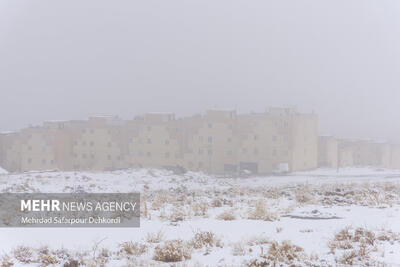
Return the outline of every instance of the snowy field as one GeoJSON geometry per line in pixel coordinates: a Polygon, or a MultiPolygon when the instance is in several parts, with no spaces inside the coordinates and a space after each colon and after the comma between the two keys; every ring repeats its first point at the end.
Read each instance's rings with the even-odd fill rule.
{"type": "Polygon", "coordinates": [[[14,174],[0,174],[0,192],[141,192],[141,228],[43,228],[39,229],[25,228],[0,228],[0,238],[1,266],[168,266],[386,266],[400,266],[400,171],[382,170],[367,168],[340,169],[340,171],[325,169],[282,176],[260,177],[218,177],[200,173],[189,172],[183,175],[176,175],[169,171],[144,169],[97,173],[93,172],[49,172],[14,174]]]}

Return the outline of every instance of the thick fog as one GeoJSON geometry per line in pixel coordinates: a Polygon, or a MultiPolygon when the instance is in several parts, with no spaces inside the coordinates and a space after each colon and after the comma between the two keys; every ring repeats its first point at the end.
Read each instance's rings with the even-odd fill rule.
{"type": "Polygon", "coordinates": [[[335,0],[331,1],[235,1],[229,0],[171,1],[135,1],[75,0],[63,1],[1,0],[0,6],[0,130],[4,131],[39,124],[44,120],[82,119],[96,114],[114,114],[128,119],[147,111],[170,111],[182,116],[202,112],[208,108],[236,108],[238,112],[263,111],[269,106],[296,106],[299,110],[319,113],[320,133],[348,137],[369,137],[400,142],[400,1],[335,0]]]}

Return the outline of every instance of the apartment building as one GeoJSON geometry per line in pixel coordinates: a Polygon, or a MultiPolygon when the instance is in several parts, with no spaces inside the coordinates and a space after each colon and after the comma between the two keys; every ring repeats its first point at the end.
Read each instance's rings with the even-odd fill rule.
{"type": "Polygon", "coordinates": [[[34,171],[53,170],[57,169],[56,159],[55,144],[55,138],[54,134],[43,127],[32,127],[21,130],[18,138],[20,153],[20,171],[34,171]]]}
{"type": "Polygon", "coordinates": [[[190,170],[203,171],[211,173],[237,173],[237,153],[238,147],[237,124],[237,115],[235,110],[208,110],[204,116],[196,116],[185,119],[184,124],[186,139],[184,150],[184,166],[190,170]]]}
{"type": "Polygon", "coordinates": [[[319,136],[318,139],[318,167],[325,168],[337,168],[338,166],[338,157],[339,159],[338,150],[338,146],[339,142],[338,141],[335,137],[329,136],[319,136]]]}
{"type": "Polygon", "coordinates": [[[396,169],[400,169],[400,145],[394,145],[392,146],[391,147],[391,153],[390,168],[396,169]]]}
{"type": "Polygon", "coordinates": [[[19,141],[19,133],[15,132],[5,132],[0,134],[0,166],[5,169],[11,172],[21,171],[21,144],[19,141]]]}
{"type": "Polygon", "coordinates": [[[88,121],[75,121],[69,125],[68,130],[72,140],[72,169],[81,170],[111,170],[120,169],[128,167],[128,160],[127,156],[128,152],[127,143],[127,138],[125,128],[125,122],[117,117],[113,116],[97,116],[95,117],[90,117],[88,121]]]}
{"type": "Polygon", "coordinates": [[[132,166],[151,168],[170,167],[179,165],[183,166],[183,152],[181,133],[181,128],[178,121],[175,119],[175,115],[171,113],[149,113],[141,117],[139,117],[132,121],[128,122],[128,137],[129,165],[132,166]]]}
{"type": "Polygon", "coordinates": [[[246,172],[266,174],[264,173],[306,170],[316,168],[317,164],[317,117],[313,114],[301,114],[292,108],[272,108],[263,113],[238,115],[232,110],[209,110],[203,117],[199,116],[193,118],[185,125],[191,125],[192,132],[188,139],[187,152],[184,156],[185,160],[185,167],[192,170],[200,170],[215,173],[231,173],[246,172]]]}
{"type": "Polygon", "coordinates": [[[319,166],[331,168],[357,166],[368,166],[400,168],[400,146],[357,139],[337,139],[333,137],[317,137],[318,120],[317,115],[301,113],[293,108],[271,108],[261,113],[237,114],[235,110],[208,110],[205,114],[177,119],[173,113],[148,113],[130,120],[123,120],[115,116],[99,116],[91,117],[87,120],[69,121],[44,121],[43,126],[26,128],[17,133],[0,133],[0,166],[11,172],[51,170],[91,170],[95,171],[112,170],[133,167],[156,168],[170,168],[180,166],[189,170],[220,174],[258,173],[263,174],[299,171],[315,169],[319,166]]]}

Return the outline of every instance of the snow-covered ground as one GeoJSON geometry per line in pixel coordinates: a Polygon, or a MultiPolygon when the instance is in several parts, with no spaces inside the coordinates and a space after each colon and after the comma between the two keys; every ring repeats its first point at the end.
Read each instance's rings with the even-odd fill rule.
{"type": "Polygon", "coordinates": [[[168,261],[176,260],[189,266],[267,266],[275,261],[285,266],[293,263],[299,266],[336,266],[342,264],[361,266],[384,263],[388,266],[400,266],[400,171],[365,168],[351,168],[338,170],[325,169],[291,174],[286,176],[250,177],[245,178],[212,176],[202,173],[189,172],[183,175],[176,175],[168,171],[143,169],[108,172],[49,172],[0,175],[0,191],[9,192],[141,192],[141,228],[0,228],[0,252],[4,253],[3,263],[12,262],[16,266],[56,264],[60,265],[77,263],[94,266],[148,266],[169,265],[168,261]]]}

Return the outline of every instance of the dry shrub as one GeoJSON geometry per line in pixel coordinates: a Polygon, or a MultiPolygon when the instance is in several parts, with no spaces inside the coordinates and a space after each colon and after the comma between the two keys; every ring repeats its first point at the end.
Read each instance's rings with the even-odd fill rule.
{"type": "Polygon", "coordinates": [[[270,242],[269,238],[265,236],[261,236],[263,235],[259,236],[255,236],[249,239],[247,243],[250,246],[262,245],[269,244],[270,242]]]}
{"type": "Polygon", "coordinates": [[[390,231],[386,231],[382,230],[378,235],[371,231],[361,227],[354,229],[348,227],[341,230],[335,234],[333,239],[328,243],[331,253],[335,255],[336,262],[340,264],[351,265],[361,265],[366,266],[375,264],[375,260],[370,257],[371,253],[376,250],[379,243],[385,241],[393,242],[397,240],[397,235],[390,231]]]}
{"type": "Polygon", "coordinates": [[[134,244],[131,240],[130,242],[125,242],[121,244],[120,243],[121,250],[120,248],[120,253],[128,255],[139,256],[147,252],[148,247],[144,244],[141,244],[137,242],[134,242],[134,244]]]}
{"type": "Polygon", "coordinates": [[[33,256],[33,252],[31,248],[26,246],[19,246],[13,250],[13,254],[14,256],[19,262],[27,264],[33,262],[34,262],[33,256]]]}
{"type": "Polygon", "coordinates": [[[184,210],[182,208],[178,208],[174,207],[171,211],[171,212],[168,217],[168,220],[172,222],[175,222],[184,221],[186,216],[184,210]]]}
{"type": "Polygon", "coordinates": [[[299,190],[295,192],[295,197],[297,202],[301,204],[304,204],[309,203],[313,200],[313,196],[307,191],[303,190],[299,190]]]}
{"type": "Polygon", "coordinates": [[[160,243],[164,238],[164,234],[161,230],[155,233],[147,233],[146,240],[149,243],[160,243]]]}
{"type": "Polygon", "coordinates": [[[277,215],[272,213],[268,211],[266,204],[264,201],[260,200],[261,201],[257,201],[255,209],[249,213],[249,219],[256,220],[273,221],[277,219],[277,215]]]}
{"type": "Polygon", "coordinates": [[[191,257],[191,251],[189,247],[181,240],[168,240],[170,241],[166,241],[163,245],[159,245],[155,248],[154,253],[154,260],[165,262],[178,262],[184,260],[190,259],[191,257]]]}
{"type": "Polygon", "coordinates": [[[222,220],[228,221],[235,220],[236,218],[236,217],[233,210],[228,210],[230,211],[225,211],[218,215],[217,218],[217,219],[222,220]]]}
{"type": "Polygon", "coordinates": [[[282,241],[282,244],[275,241],[272,241],[270,246],[266,254],[262,254],[259,258],[251,260],[247,266],[252,267],[256,267],[279,266],[303,266],[296,264],[303,261],[305,256],[302,248],[298,246],[294,245],[289,241],[282,241]]]}
{"type": "Polygon", "coordinates": [[[234,242],[232,253],[235,256],[244,256],[246,254],[246,250],[244,244],[241,242],[236,242],[235,244],[234,242]]]}
{"type": "Polygon", "coordinates": [[[213,199],[211,203],[211,206],[214,207],[222,207],[222,202],[221,200],[216,198],[217,199],[213,199]]]}
{"type": "Polygon", "coordinates": [[[272,242],[270,247],[268,251],[267,259],[268,259],[273,262],[283,262],[288,264],[293,262],[295,259],[299,259],[300,255],[303,251],[301,247],[294,245],[289,241],[284,241],[283,240],[281,244],[280,245],[277,241],[272,242]]]}
{"type": "Polygon", "coordinates": [[[221,241],[217,238],[216,237],[214,233],[210,231],[207,231],[203,232],[196,232],[194,236],[190,242],[191,246],[196,249],[200,249],[204,247],[208,248],[213,246],[222,247],[221,241]]]}
{"type": "Polygon", "coordinates": [[[58,264],[58,261],[56,256],[54,255],[50,255],[42,254],[40,257],[40,262],[45,266],[53,265],[58,264]]]}
{"type": "Polygon", "coordinates": [[[73,259],[69,259],[64,263],[63,267],[78,267],[80,265],[78,261],[73,259]]]}
{"type": "Polygon", "coordinates": [[[208,208],[208,204],[204,202],[200,202],[202,203],[196,203],[192,205],[192,208],[195,216],[206,216],[207,214],[208,208]]]}
{"type": "Polygon", "coordinates": [[[4,255],[1,260],[1,266],[4,267],[9,267],[14,266],[14,263],[8,255],[4,255]]]}

